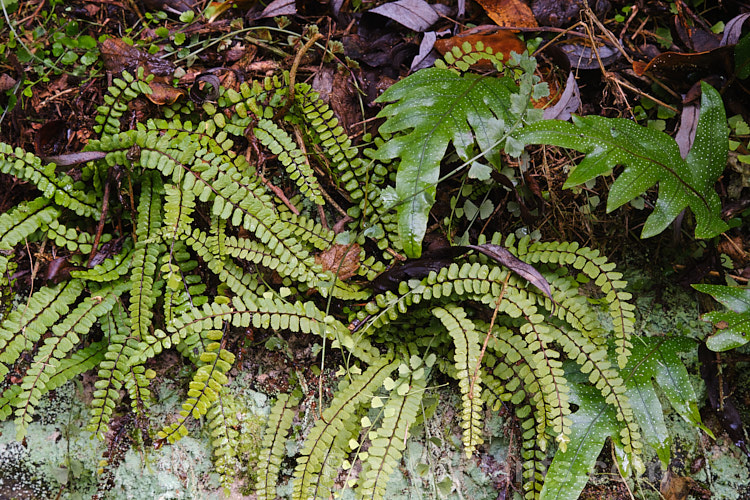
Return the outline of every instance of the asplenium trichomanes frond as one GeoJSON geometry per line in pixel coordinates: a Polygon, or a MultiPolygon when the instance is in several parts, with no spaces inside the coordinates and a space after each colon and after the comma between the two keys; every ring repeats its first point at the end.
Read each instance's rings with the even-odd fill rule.
{"type": "MultiPolygon", "coordinates": [[[[220,91],[217,103],[182,103],[164,109],[164,118],[146,120],[131,130],[122,130],[130,101],[150,91],[149,79],[125,74],[115,80],[97,117],[99,138],[87,144],[88,157],[75,180],[40,158],[19,149],[0,144],[0,171],[36,184],[40,195],[0,216],[0,269],[15,265],[24,244],[54,246],[66,269],[4,317],[0,327],[0,371],[5,376],[0,397],[0,417],[15,417],[19,437],[27,431],[40,398],[85,370],[97,372],[89,431],[102,438],[125,397],[133,411],[145,417],[153,397],[150,388],[161,351],[174,348],[196,367],[182,409],[156,436],[171,443],[188,433],[189,421],[204,416],[210,428],[218,470],[227,486],[235,469],[236,415],[226,383],[236,361],[231,346],[246,329],[315,334],[355,359],[306,439],[292,475],[295,498],[328,497],[340,468],[358,459],[362,469],[356,485],[359,496],[381,498],[429,387],[437,375],[456,379],[461,399],[462,438],[467,454],[482,448],[484,403],[513,405],[521,429],[527,498],[542,493],[544,461],[555,446],[563,454],[575,443],[577,421],[565,358],[590,381],[585,384],[606,408],[621,451],[638,464],[640,421],[621,372],[633,347],[633,314],[621,275],[598,252],[572,244],[495,238],[523,261],[538,268],[552,288],[544,293],[486,256],[473,255],[422,279],[403,282],[381,295],[353,282],[343,282],[315,262],[314,254],[333,247],[336,235],[311,218],[295,215],[275,197],[235,145],[248,134],[277,155],[279,163],[311,204],[325,202],[322,179],[316,179],[305,160],[320,161],[334,172],[352,204],[348,211],[365,235],[357,235],[358,275],[371,281],[385,265],[374,253],[399,240],[394,222],[384,209],[380,191],[390,185],[388,167],[363,159],[325,103],[306,84],[296,84],[293,105],[285,106],[289,81],[276,77],[220,91]],[[605,339],[610,336],[590,302],[579,293],[582,275],[593,282],[614,325],[611,353],[605,339]],[[288,129],[289,123],[300,127],[310,155],[305,158],[288,129]],[[334,297],[352,312],[326,314],[328,297],[334,297]],[[361,417],[363,409],[382,410],[373,421],[361,417]],[[11,384],[10,369],[18,370],[21,384],[11,384]],[[487,332],[491,333],[484,358],[479,354],[487,332]],[[286,109],[286,120],[273,121],[277,110],[286,109]],[[498,318],[490,329],[488,318],[497,307],[498,318]],[[109,209],[101,216],[106,196],[109,209]]],[[[275,496],[272,479],[279,471],[296,401],[281,397],[269,420],[257,492],[262,499],[275,496]]],[[[589,472],[577,464],[562,482],[569,492],[589,472]]],[[[510,106],[520,114],[527,105],[511,95],[510,106]]]]}

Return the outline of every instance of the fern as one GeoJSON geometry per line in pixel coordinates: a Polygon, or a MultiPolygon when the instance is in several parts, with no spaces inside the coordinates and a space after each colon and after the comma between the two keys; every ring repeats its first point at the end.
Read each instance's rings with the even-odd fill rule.
{"type": "Polygon", "coordinates": [[[474,376],[474,368],[478,366],[481,349],[479,335],[472,321],[467,318],[464,310],[452,303],[445,308],[434,308],[433,313],[444,324],[452,338],[455,346],[455,362],[456,374],[462,394],[462,407],[461,417],[462,421],[464,452],[470,457],[475,450],[477,445],[482,444],[481,431],[481,379],[474,376]]]}
{"type": "Polygon", "coordinates": [[[326,478],[319,475],[325,463],[326,455],[343,428],[359,425],[355,411],[357,406],[367,401],[383,383],[388,375],[397,368],[398,362],[389,362],[383,359],[370,367],[360,375],[352,379],[351,383],[345,384],[345,388],[340,390],[323,413],[305,440],[305,444],[297,461],[292,498],[298,499],[307,498],[319,498],[325,494],[326,478]]]}
{"type": "Polygon", "coordinates": [[[642,237],[647,238],[660,233],[688,206],[696,217],[696,238],[710,238],[727,230],[728,226],[721,218],[721,203],[713,185],[724,170],[728,151],[728,131],[721,95],[709,85],[703,82],[700,116],[693,145],[686,158],[682,159],[677,143],[663,132],[639,126],[627,119],[614,119],[592,116],[574,118],[572,123],[550,120],[540,122],[527,126],[514,134],[517,139],[526,144],[549,144],[578,150],[588,155],[569,175],[564,187],[572,187],[609,172],[617,165],[627,166],[610,188],[606,211],[611,211],[640,195],[655,184],[659,183],[659,198],[642,231],[642,237]]]}
{"type": "Polygon", "coordinates": [[[262,119],[258,121],[258,126],[254,130],[255,137],[273,153],[284,166],[291,179],[295,181],[303,195],[318,205],[324,204],[318,183],[302,151],[294,144],[293,140],[285,131],[269,120],[262,119]]]}
{"type": "Polygon", "coordinates": [[[294,413],[291,408],[299,402],[287,394],[280,394],[269,416],[263,441],[263,448],[260,454],[258,469],[264,473],[259,474],[256,486],[256,491],[259,500],[270,500],[276,498],[276,486],[283,456],[287,433],[292,424],[294,413]]]}
{"type": "MultiPolygon", "coordinates": [[[[173,348],[193,370],[182,407],[158,433],[159,442],[174,442],[204,421],[223,486],[229,487],[237,470],[238,404],[226,387],[235,365],[234,345],[246,334],[294,333],[342,353],[347,363],[345,375],[304,440],[291,479],[294,498],[323,498],[335,493],[342,469],[360,470],[345,479],[359,497],[381,498],[420,415],[421,406],[438,372],[455,381],[462,397],[459,423],[467,455],[481,451],[484,404],[512,406],[520,438],[526,499],[559,490],[573,492],[588,471],[575,451],[581,448],[581,428],[587,424],[598,432],[587,453],[611,435],[619,455],[638,466],[641,438],[657,447],[664,434],[653,408],[653,383],[639,376],[626,377],[634,359],[644,364],[681,415],[694,423],[699,421],[689,397],[680,398],[681,371],[662,372],[660,366],[680,366],[677,358],[663,350],[663,364],[651,364],[634,334],[633,311],[622,275],[596,251],[573,244],[504,239],[508,260],[467,254],[425,276],[395,284],[391,291],[375,294],[361,280],[373,281],[390,263],[394,249],[418,256],[444,153],[451,144],[464,163],[484,157],[499,167],[501,149],[517,154],[526,138],[517,129],[542,131],[528,98],[545,90],[533,75],[534,63],[527,57],[517,57],[502,77],[461,74],[478,59],[501,63],[489,49],[464,47],[448,54],[444,66],[414,74],[383,94],[385,125],[363,153],[353,144],[331,109],[308,84],[295,84],[293,101],[289,97],[289,75],[284,74],[220,90],[216,102],[180,103],[162,108],[163,116],[123,127],[131,101],[151,92],[148,76],[124,73],[115,79],[95,118],[100,137],[87,143],[88,158],[75,181],[32,154],[0,144],[0,170],[36,185],[42,195],[0,216],[0,271],[26,262],[18,257],[30,246],[63,255],[70,266],[70,279],[40,287],[5,316],[0,324],[0,373],[6,378],[0,394],[0,418],[16,418],[18,438],[28,430],[41,397],[87,370],[97,374],[88,429],[101,440],[119,412],[131,412],[147,423],[158,356],[173,348]],[[237,146],[247,140],[277,156],[280,169],[315,206],[344,202],[352,231],[338,236],[310,211],[298,216],[278,200],[237,146]],[[573,468],[563,483],[543,479],[545,461],[551,453],[573,468]],[[322,256],[342,249],[353,262],[344,278],[322,256]],[[328,171],[338,192],[334,199],[322,190],[316,171],[328,171]],[[580,293],[581,275],[589,279],[598,298],[590,301],[580,293]],[[600,303],[615,325],[606,328],[594,303],[600,303]],[[21,376],[21,384],[9,384],[11,370],[21,376]],[[397,203],[397,214],[389,213],[389,200],[397,203]],[[594,409],[607,418],[596,424],[594,409]],[[494,314],[493,326],[482,320],[494,314]]],[[[257,483],[259,498],[274,498],[287,453],[285,444],[299,401],[282,394],[268,419],[257,483]]],[[[713,129],[718,115],[707,111],[702,126],[713,129]]]]}
{"type": "Polygon", "coordinates": [[[750,340],[750,287],[733,287],[717,285],[697,284],[692,286],[700,292],[709,294],[729,310],[723,311],[714,311],[703,314],[702,319],[717,324],[723,322],[721,329],[706,340],[706,345],[713,351],[724,351],[744,345],[750,340]]]}
{"type": "MultiPolygon", "coordinates": [[[[503,146],[508,133],[516,128],[524,118],[533,120],[534,114],[525,113],[532,87],[534,62],[527,58],[520,61],[526,71],[521,87],[509,76],[497,78],[467,73],[463,75],[452,69],[436,67],[420,71],[390,87],[376,101],[389,104],[377,115],[388,119],[380,128],[380,134],[396,134],[381,145],[374,154],[375,159],[385,161],[400,158],[394,194],[390,195],[399,215],[398,229],[406,254],[410,257],[419,257],[429,212],[434,203],[436,186],[439,180],[440,164],[450,143],[462,161],[471,162],[479,151],[495,165],[500,165],[498,146],[503,146]]],[[[471,52],[471,46],[466,44],[463,51],[471,52]]]]}
{"type": "Polygon", "coordinates": [[[383,417],[379,427],[368,432],[370,443],[360,476],[358,494],[363,498],[383,498],[388,480],[396,467],[405,448],[411,425],[417,418],[425,389],[427,377],[426,366],[418,356],[411,356],[408,364],[402,363],[399,367],[400,377],[395,381],[387,402],[383,407],[383,417]]]}
{"type": "MultiPolygon", "coordinates": [[[[661,339],[657,338],[641,338],[635,347],[624,372],[627,376],[628,393],[637,409],[636,416],[644,433],[645,441],[654,446],[663,463],[669,462],[669,441],[664,442],[665,434],[662,406],[654,388],[654,380],[667,395],[672,407],[687,421],[695,425],[701,425],[697,409],[697,399],[688,378],[685,368],[676,353],[692,346],[689,340],[682,338],[661,339]]],[[[591,387],[580,383],[571,383],[571,401],[579,407],[570,417],[572,422],[571,440],[566,451],[557,453],[550,466],[541,494],[543,498],[564,499],[577,497],[583,488],[607,437],[612,437],[619,456],[625,456],[620,424],[611,405],[607,404],[602,395],[591,387]]],[[[626,474],[631,464],[620,462],[620,469],[626,474]]]]}
{"type": "Polygon", "coordinates": [[[211,341],[199,357],[201,365],[195,373],[188,392],[188,400],[182,404],[182,409],[177,421],[167,426],[158,433],[158,437],[172,443],[189,433],[185,425],[187,418],[191,416],[195,419],[199,419],[207,413],[210,406],[219,399],[221,388],[226,382],[226,375],[234,362],[234,355],[223,348],[220,343],[223,335],[221,330],[209,330],[205,335],[206,341],[211,341]]]}
{"type": "Polygon", "coordinates": [[[29,369],[21,382],[21,393],[11,402],[15,408],[17,439],[22,439],[30,422],[41,395],[48,390],[47,384],[58,368],[61,359],[69,353],[80,341],[80,336],[86,334],[98,317],[102,316],[112,308],[120,294],[126,289],[121,284],[108,289],[100,290],[98,295],[84,299],[79,305],[68,314],[62,322],[52,327],[52,336],[46,338],[43,345],[36,354],[29,369]]]}

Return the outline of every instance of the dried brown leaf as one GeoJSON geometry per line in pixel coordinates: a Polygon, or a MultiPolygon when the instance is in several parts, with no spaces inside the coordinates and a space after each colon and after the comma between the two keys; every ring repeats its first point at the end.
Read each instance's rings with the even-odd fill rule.
{"type": "Polygon", "coordinates": [[[338,279],[343,281],[348,279],[355,275],[360,265],[360,253],[361,249],[358,244],[346,245],[334,244],[333,246],[315,256],[315,262],[323,268],[323,271],[330,271],[337,275],[338,279]]]}
{"type": "Polygon", "coordinates": [[[521,0],[476,0],[483,7],[489,17],[500,26],[509,27],[538,27],[537,21],[531,9],[526,3],[521,0]]]}
{"type": "Polygon", "coordinates": [[[152,93],[145,96],[153,103],[159,105],[172,104],[187,93],[185,89],[180,89],[164,83],[153,81],[149,83],[152,93]]]}

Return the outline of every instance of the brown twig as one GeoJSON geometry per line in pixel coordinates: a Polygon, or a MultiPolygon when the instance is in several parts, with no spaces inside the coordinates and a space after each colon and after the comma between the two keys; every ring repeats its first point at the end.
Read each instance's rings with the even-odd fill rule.
{"type": "Polygon", "coordinates": [[[294,101],[296,74],[303,56],[315,43],[324,36],[320,33],[315,33],[301,48],[296,55],[289,73],[289,84],[287,98],[285,103],[274,115],[274,121],[281,119],[288,111],[294,101]]]}
{"type": "Polygon", "coordinates": [[[274,185],[270,182],[260,173],[258,173],[260,180],[265,184],[267,188],[274,192],[275,195],[296,215],[300,214],[299,210],[292,204],[286,196],[284,192],[279,187],[274,185]]]}
{"type": "Polygon", "coordinates": [[[504,296],[511,273],[508,272],[504,281],[500,294],[497,299],[496,304],[486,336],[475,369],[471,382],[468,398],[473,400],[474,388],[475,384],[479,376],[479,371],[484,354],[485,354],[489,339],[492,334],[492,330],[501,304],[504,296]]]}

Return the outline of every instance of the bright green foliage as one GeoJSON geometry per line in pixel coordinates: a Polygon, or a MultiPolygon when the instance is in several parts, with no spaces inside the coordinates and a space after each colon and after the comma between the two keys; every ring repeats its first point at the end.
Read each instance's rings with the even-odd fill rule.
{"type": "Polygon", "coordinates": [[[259,458],[258,469],[264,472],[258,475],[258,481],[256,485],[256,492],[259,500],[272,500],[276,498],[276,487],[282,460],[285,455],[285,445],[287,434],[292,424],[294,413],[292,409],[299,402],[287,394],[280,394],[269,416],[270,425],[266,427],[263,443],[263,450],[259,458]]]}
{"type": "MultiPolygon", "coordinates": [[[[371,399],[393,370],[397,368],[398,362],[389,363],[386,358],[382,358],[360,375],[352,378],[350,383],[344,382],[344,387],[339,390],[305,440],[305,444],[297,461],[294,476],[294,489],[292,497],[296,499],[319,498],[326,498],[331,494],[333,483],[343,459],[343,454],[336,452],[347,446],[351,433],[346,429],[359,426],[359,419],[356,412],[357,407],[371,399]],[[333,451],[333,457],[329,458],[333,451]]],[[[388,429],[389,434],[393,429],[388,429]]]]}
{"type": "Polygon", "coordinates": [[[714,311],[704,314],[702,318],[715,324],[724,323],[719,331],[706,340],[707,347],[714,351],[724,351],[744,345],[750,340],[750,287],[737,287],[703,284],[697,284],[692,286],[699,291],[711,295],[719,302],[729,309],[725,311],[714,311]]]}
{"type": "MultiPolygon", "coordinates": [[[[435,194],[440,175],[440,166],[449,145],[453,146],[459,158],[468,164],[484,156],[496,167],[500,168],[500,148],[520,153],[519,143],[509,134],[524,122],[533,122],[541,117],[539,110],[529,109],[530,96],[539,97],[547,92],[546,86],[534,75],[535,61],[527,56],[513,58],[513,68],[518,67],[520,76],[517,82],[512,76],[481,75],[470,73],[461,74],[458,70],[466,71],[470,65],[481,59],[488,60],[500,68],[504,68],[500,60],[480,43],[475,50],[466,42],[462,50],[457,48],[446,56],[446,61],[459,69],[447,68],[445,64],[419,71],[388,88],[375,102],[388,103],[377,116],[387,119],[378,132],[388,137],[371,156],[377,160],[390,161],[400,158],[394,192],[388,192],[389,207],[395,207],[398,213],[398,231],[404,251],[410,257],[419,257],[430,211],[435,201],[435,194]]],[[[516,77],[510,66],[504,70],[516,77]]]]}
{"type": "Polygon", "coordinates": [[[699,238],[712,238],[729,228],[721,218],[721,202],[713,186],[725,169],[728,147],[728,130],[721,95],[709,85],[702,83],[701,111],[694,142],[686,159],[682,158],[676,142],[663,132],[640,126],[627,119],[612,119],[594,116],[574,117],[573,123],[551,120],[547,120],[526,126],[513,135],[524,144],[547,144],[575,149],[586,154],[586,158],[571,172],[564,187],[576,186],[596,177],[609,174],[618,164],[626,167],[611,187],[608,197],[607,210],[611,211],[642,194],[654,185],[659,183],[659,197],[654,210],[644,225],[642,237],[647,238],[661,233],[686,207],[690,207],[696,218],[695,236],[699,238]]]}
{"type": "MultiPolygon", "coordinates": [[[[98,158],[81,165],[77,182],[28,153],[0,144],[0,170],[35,184],[43,195],[0,216],[0,266],[12,266],[23,245],[42,241],[69,261],[70,275],[57,284],[43,283],[0,322],[0,372],[7,380],[0,390],[0,419],[15,416],[19,438],[27,430],[41,396],[88,369],[97,373],[88,429],[100,439],[107,435],[109,422],[128,405],[145,422],[153,397],[151,386],[161,352],[172,348],[194,367],[182,408],[157,435],[170,444],[188,433],[197,419],[206,422],[222,483],[229,488],[237,467],[238,418],[227,383],[236,365],[232,346],[243,343],[245,332],[310,335],[344,355],[346,370],[329,401],[319,401],[319,417],[305,437],[291,478],[294,498],[327,498],[337,490],[341,469],[358,468],[346,483],[361,497],[380,499],[421,413],[423,399],[439,376],[455,380],[461,393],[460,425],[466,454],[482,449],[483,405],[510,404],[520,425],[525,498],[536,498],[542,493],[546,455],[570,453],[576,442],[579,423],[590,413],[604,415],[622,459],[638,468],[641,438],[638,422],[652,409],[653,399],[631,403],[633,386],[622,370],[636,351],[632,310],[621,274],[595,251],[573,244],[504,239],[504,246],[526,264],[534,266],[551,287],[549,295],[485,255],[469,255],[421,280],[404,281],[393,291],[375,295],[355,280],[345,282],[316,262],[316,254],[331,248],[338,237],[309,215],[295,215],[275,197],[234,144],[252,130],[260,148],[268,148],[306,197],[320,205],[326,202],[310,164],[329,170],[352,203],[348,208],[360,247],[358,276],[371,280],[390,263],[370,252],[396,248],[418,256],[441,161],[450,143],[464,161],[480,153],[499,166],[499,145],[516,152],[522,146],[509,132],[538,118],[527,99],[543,90],[534,80],[532,60],[521,57],[516,79],[462,75],[445,67],[418,73],[386,92],[386,135],[373,139],[374,148],[360,156],[331,110],[307,84],[298,84],[287,109],[288,75],[220,90],[217,101],[196,106],[187,101],[164,109],[165,119],[150,119],[126,131],[120,126],[129,101],[151,91],[146,77],[124,74],[115,80],[96,119],[102,136],[85,147],[98,158]],[[385,208],[395,175],[387,165],[365,159],[402,160],[395,181],[400,202],[398,221],[385,208]],[[596,301],[583,296],[579,276],[589,278],[596,301]],[[612,319],[613,334],[601,323],[597,302],[612,319]],[[20,385],[7,384],[10,370],[21,372],[20,385]],[[99,214],[109,188],[109,208],[103,219],[99,214]],[[484,320],[497,313],[492,329],[484,320]],[[345,307],[329,306],[332,297],[345,307]],[[93,249],[98,227],[102,236],[93,249]],[[486,337],[487,352],[479,356],[486,337]]],[[[297,401],[281,394],[269,418],[258,474],[258,498],[274,498],[297,401]]],[[[462,71],[479,57],[497,61],[490,52],[465,50],[445,58],[462,71]]],[[[650,444],[660,435],[659,419],[647,416],[643,435],[650,444]]],[[[675,406],[681,382],[671,385],[656,379],[675,406]]],[[[679,412],[694,423],[697,417],[689,403],[679,412]]],[[[571,480],[579,481],[588,472],[576,466],[571,480]]],[[[642,391],[649,391],[648,380],[632,377],[642,391]]],[[[8,273],[1,273],[0,286],[9,286],[8,273]]],[[[664,354],[669,367],[677,359],[664,354]]]]}
{"type": "Polygon", "coordinates": [[[393,85],[378,98],[377,102],[392,102],[377,115],[388,119],[379,131],[385,134],[400,133],[384,143],[376,152],[375,158],[382,161],[401,158],[396,179],[396,192],[394,202],[399,215],[398,226],[404,250],[409,257],[421,256],[421,242],[426,230],[430,210],[433,204],[440,173],[440,164],[450,143],[461,159],[467,161],[477,153],[475,142],[479,147],[479,151],[491,151],[514,121],[508,110],[511,106],[510,94],[517,91],[513,79],[478,76],[473,74],[461,75],[449,69],[431,68],[419,72],[393,85]]]}
{"type": "Polygon", "coordinates": [[[411,356],[408,364],[402,363],[399,367],[399,378],[394,381],[390,396],[383,408],[383,417],[378,428],[372,428],[367,434],[370,444],[363,462],[357,493],[363,498],[384,498],[386,486],[392,472],[397,466],[405,448],[411,425],[415,422],[418,416],[426,384],[427,368],[419,356],[411,356]]]}
{"type": "MultiPolygon", "coordinates": [[[[634,414],[643,432],[644,441],[655,448],[665,467],[670,461],[670,442],[664,422],[664,411],[654,386],[654,381],[667,397],[672,407],[687,421],[706,430],[700,422],[696,396],[689,381],[687,371],[676,353],[694,349],[694,342],[684,338],[654,338],[642,337],[635,343],[627,366],[623,373],[626,379],[627,393],[633,407],[634,414]]],[[[619,466],[623,474],[628,474],[634,464],[628,459],[619,422],[612,406],[607,404],[601,394],[588,385],[578,376],[574,383],[571,375],[570,400],[580,408],[571,415],[571,439],[566,450],[556,453],[548,472],[541,494],[542,498],[560,500],[578,497],[583,489],[607,438],[612,437],[619,466]]]]}
{"type": "Polygon", "coordinates": [[[219,399],[222,388],[227,382],[226,374],[230,369],[235,359],[234,355],[221,347],[220,343],[223,339],[222,330],[209,330],[204,333],[204,342],[209,342],[199,357],[200,366],[195,373],[191,382],[187,401],[183,402],[178,420],[158,432],[159,439],[165,439],[172,443],[189,433],[185,425],[187,419],[191,416],[195,419],[199,419],[206,414],[209,408],[219,399]]]}
{"type": "MultiPolygon", "coordinates": [[[[30,153],[0,143],[0,171],[34,183],[43,195],[0,215],[0,279],[4,288],[9,286],[7,268],[28,241],[35,244],[46,237],[47,250],[66,257],[72,278],[61,277],[61,284],[45,283],[0,322],[0,374],[20,369],[23,376],[20,385],[4,385],[0,391],[0,417],[15,416],[19,438],[25,433],[41,396],[86,370],[97,371],[89,429],[103,440],[124,396],[134,412],[145,418],[153,397],[149,385],[156,374],[145,363],[173,346],[196,366],[185,402],[176,420],[157,434],[171,443],[187,433],[190,419],[206,419],[214,447],[217,469],[228,487],[236,470],[236,419],[229,394],[224,387],[235,357],[226,347],[226,335],[249,328],[319,335],[338,348],[344,348],[368,364],[377,362],[381,354],[365,339],[356,339],[341,321],[325,313],[303,293],[316,288],[323,294],[363,301],[370,293],[356,285],[341,283],[331,271],[321,272],[311,253],[330,248],[335,236],[314,220],[288,213],[274,199],[246,160],[232,150],[235,135],[242,137],[252,118],[245,111],[251,108],[265,118],[254,125],[260,142],[273,151],[279,144],[291,152],[292,164],[280,153],[281,167],[308,165],[293,150],[289,133],[269,119],[283,102],[266,96],[283,94],[288,90],[278,78],[242,87],[241,93],[223,90],[217,105],[206,103],[199,113],[190,103],[166,110],[171,120],[153,119],[122,132],[121,123],[129,101],[150,92],[149,78],[125,73],[115,78],[96,119],[101,137],[86,146],[92,160],[82,165],[77,183],[30,153]],[[303,292],[289,298],[263,283],[271,272],[303,292]],[[109,209],[98,245],[89,261],[102,205],[106,183],[110,183],[109,209]],[[29,368],[21,359],[28,352],[29,368]],[[119,199],[133,202],[118,206],[119,199]]],[[[334,159],[345,147],[357,153],[335,120],[328,116],[315,126],[333,126],[324,137],[310,124],[308,138],[323,141],[318,150],[334,159]],[[328,149],[332,138],[338,150],[328,149]]],[[[300,124],[318,118],[317,95],[305,86],[299,87],[305,103],[314,109],[306,116],[294,105],[286,118],[300,124]]],[[[311,168],[299,174],[317,203],[322,203],[311,168]]],[[[369,258],[369,272],[376,272],[385,266],[369,258]]]]}
{"type": "Polygon", "coordinates": [[[472,321],[466,317],[466,312],[460,307],[453,304],[446,308],[436,307],[432,312],[445,326],[452,338],[455,346],[455,364],[456,374],[462,394],[462,408],[461,417],[462,421],[464,450],[467,456],[471,456],[475,450],[477,445],[482,444],[481,431],[481,379],[475,376],[474,372],[480,361],[479,357],[481,349],[479,334],[472,321]]]}
{"type": "Polygon", "coordinates": [[[282,162],[291,179],[295,181],[302,194],[309,199],[319,205],[324,204],[318,183],[310,166],[307,162],[304,154],[285,131],[269,120],[260,120],[257,127],[254,131],[256,137],[264,146],[268,147],[273,154],[278,156],[278,160],[282,162]]]}

